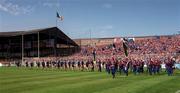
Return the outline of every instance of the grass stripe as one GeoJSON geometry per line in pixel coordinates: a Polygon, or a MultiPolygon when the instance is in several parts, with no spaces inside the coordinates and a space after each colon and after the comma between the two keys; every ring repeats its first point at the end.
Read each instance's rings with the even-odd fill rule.
{"type": "Polygon", "coordinates": [[[72,82],[74,83],[78,82],[82,79],[87,80],[93,79],[94,76],[94,79],[98,79],[97,76],[99,75],[85,75],[80,77],[79,76],[71,77],[65,78],[67,77],[62,78],[58,78],[58,77],[51,79],[43,80],[39,81],[38,79],[38,81],[36,80],[27,82],[17,83],[18,85],[15,86],[14,84],[6,85],[8,86],[0,88],[1,91],[5,91],[10,89],[10,90],[14,91],[12,90],[16,90],[20,89],[21,91],[21,87],[24,87],[24,89],[28,88],[27,89],[31,88],[35,88],[37,87],[32,87],[35,85],[41,87],[45,87],[52,86],[56,85],[60,83],[61,85],[63,82],[64,86],[66,83],[71,84],[72,82]]]}

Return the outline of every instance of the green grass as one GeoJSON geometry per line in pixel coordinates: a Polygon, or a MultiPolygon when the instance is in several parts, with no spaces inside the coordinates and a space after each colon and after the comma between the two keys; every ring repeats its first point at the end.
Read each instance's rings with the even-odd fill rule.
{"type": "Polygon", "coordinates": [[[92,72],[70,71],[61,71],[57,69],[52,70],[50,69],[47,70],[35,69],[19,68],[11,67],[1,67],[0,70],[0,93],[174,93],[179,90],[180,90],[180,71],[176,70],[174,76],[168,76],[163,71],[161,75],[156,75],[150,76],[146,74],[135,75],[131,74],[127,77],[126,76],[117,74],[116,78],[114,79],[113,80],[111,76],[104,72],[92,72]]]}

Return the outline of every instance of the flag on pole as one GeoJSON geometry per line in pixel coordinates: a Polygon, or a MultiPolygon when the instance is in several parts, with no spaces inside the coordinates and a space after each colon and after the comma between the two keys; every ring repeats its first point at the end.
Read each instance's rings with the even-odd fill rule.
{"type": "Polygon", "coordinates": [[[128,51],[127,40],[123,39],[123,46],[125,55],[128,56],[128,51]]]}
{"type": "Polygon", "coordinates": [[[57,18],[61,20],[62,22],[64,18],[64,17],[59,15],[58,11],[57,13],[57,18]]]}

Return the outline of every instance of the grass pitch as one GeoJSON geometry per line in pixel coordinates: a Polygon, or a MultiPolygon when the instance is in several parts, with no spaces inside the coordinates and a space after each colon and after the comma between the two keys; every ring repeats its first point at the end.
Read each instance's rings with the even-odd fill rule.
{"type": "Polygon", "coordinates": [[[30,69],[24,68],[4,67],[0,67],[0,93],[180,93],[178,90],[180,91],[180,71],[176,70],[174,76],[168,76],[163,71],[161,75],[156,75],[150,76],[146,74],[135,75],[131,74],[127,77],[126,76],[117,74],[115,79],[112,79],[111,75],[110,75],[105,72],[92,72],[70,71],[61,71],[57,69],[52,70],[52,69],[43,70],[41,69],[30,69]]]}

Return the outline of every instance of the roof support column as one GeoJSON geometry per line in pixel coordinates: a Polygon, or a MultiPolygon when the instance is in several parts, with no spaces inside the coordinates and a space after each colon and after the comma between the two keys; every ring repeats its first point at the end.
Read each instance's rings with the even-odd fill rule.
{"type": "Polygon", "coordinates": [[[22,44],[22,64],[25,64],[23,63],[24,61],[24,35],[22,33],[22,40],[21,38],[22,42],[21,40],[22,44]]]}
{"type": "Polygon", "coordinates": [[[39,39],[39,31],[38,33],[38,59],[40,56],[40,45],[39,42],[40,44],[39,39]]]}

